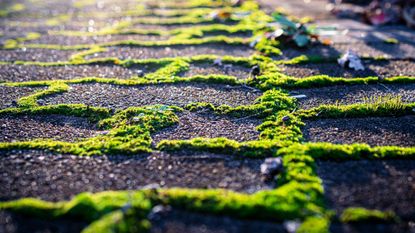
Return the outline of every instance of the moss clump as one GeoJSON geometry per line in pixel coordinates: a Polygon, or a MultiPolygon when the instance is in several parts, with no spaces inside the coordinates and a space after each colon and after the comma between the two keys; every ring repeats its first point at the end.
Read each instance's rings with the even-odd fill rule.
{"type": "Polygon", "coordinates": [[[345,223],[364,222],[389,222],[398,221],[398,218],[395,213],[391,211],[387,211],[371,210],[363,208],[355,207],[351,207],[344,210],[340,217],[340,220],[345,223]]]}

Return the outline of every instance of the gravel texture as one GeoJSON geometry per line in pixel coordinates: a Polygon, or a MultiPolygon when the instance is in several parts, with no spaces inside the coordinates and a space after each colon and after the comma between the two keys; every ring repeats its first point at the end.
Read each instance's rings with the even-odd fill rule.
{"type": "Polygon", "coordinates": [[[189,70],[180,75],[184,77],[189,77],[197,75],[214,75],[212,74],[218,75],[222,74],[223,75],[227,75],[236,77],[239,79],[245,79],[249,77],[250,73],[250,68],[234,65],[228,64],[224,64],[221,66],[214,65],[214,64],[203,63],[201,64],[191,64],[189,70]]]}
{"type": "Polygon", "coordinates": [[[157,41],[166,40],[169,38],[165,36],[149,35],[115,35],[93,36],[73,36],[51,35],[43,35],[42,37],[36,40],[29,41],[26,43],[45,44],[52,44],[69,45],[90,44],[94,44],[111,42],[131,40],[138,41],[157,41]]]}
{"type": "Polygon", "coordinates": [[[289,59],[303,55],[314,57],[322,57],[329,58],[338,57],[346,52],[350,49],[354,51],[360,56],[365,56],[374,57],[385,56],[389,58],[398,59],[411,59],[415,58],[415,45],[407,43],[390,44],[384,43],[338,43],[331,46],[319,45],[313,45],[307,48],[296,48],[292,46],[287,47],[282,49],[283,53],[284,54],[276,58],[283,59],[289,59]]]}
{"type": "Polygon", "coordinates": [[[255,128],[262,123],[259,119],[243,118],[233,118],[225,116],[216,115],[212,113],[195,113],[187,111],[179,114],[179,118],[180,122],[176,125],[162,130],[152,135],[153,140],[156,144],[162,140],[185,140],[197,137],[204,137],[209,138],[224,137],[238,141],[245,141],[258,140],[259,133],[255,128]]]}
{"type": "Polygon", "coordinates": [[[17,107],[17,100],[21,98],[22,97],[33,94],[34,92],[39,91],[46,88],[42,88],[22,87],[17,87],[1,86],[0,84],[0,109],[2,109],[12,107],[17,107]]]}
{"type": "Polygon", "coordinates": [[[394,60],[388,61],[364,61],[365,71],[356,71],[352,69],[347,68],[343,68],[336,63],[314,63],[294,65],[287,65],[282,67],[284,74],[296,77],[307,77],[317,75],[328,75],[332,77],[365,77],[374,76],[384,78],[388,77],[401,76],[415,76],[415,62],[408,60],[394,60]]]}
{"type": "Polygon", "coordinates": [[[307,121],[303,131],[305,140],[313,142],[328,142],[338,144],[365,143],[373,146],[387,146],[391,145],[408,147],[415,146],[415,116],[405,116],[401,117],[381,117],[359,118],[326,119],[311,121],[307,121]]]}
{"type": "Polygon", "coordinates": [[[336,103],[344,105],[357,103],[370,102],[366,99],[382,96],[392,95],[393,96],[401,96],[403,102],[410,103],[415,102],[415,84],[375,84],[371,85],[342,85],[327,87],[306,89],[290,92],[293,94],[303,94],[308,97],[299,100],[299,107],[306,109],[312,108],[324,104],[336,104],[336,103]]]}
{"type": "Polygon", "coordinates": [[[172,210],[166,211],[156,216],[154,220],[151,221],[153,226],[150,232],[153,233],[184,233],[182,232],[191,233],[249,233],[253,232],[264,233],[285,233],[286,231],[283,224],[260,221],[241,220],[224,216],[216,216],[212,215],[188,212],[189,211],[172,210]]]}
{"type": "Polygon", "coordinates": [[[250,89],[239,86],[231,86],[219,84],[188,83],[174,84],[142,85],[144,86],[120,86],[95,83],[97,84],[80,84],[72,85],[68,92],[47,97],[41,101],[42,104],[81,103],[93,106],[110,107],[108,108],[122,109],[134,106],[141,106],[158,104],[184,106],[190,103],[199,102],[207,102],[216,105],[226,104],[231,106],[246,105],[252,104],[256,98],[260,96],[261,92],[254,92],[250,89]]]}
{"type": "Polygon", "coordinates": [[[0,142],[25,141],[36,139],[52,139],[60,141],[78,141],[84,138],[92,137],[98,134],[98,132],[94,124],[91,124],[87,119],[78,117],[58,115],[35,115],[7,116],[7,115],[0,116],[0,142]]]}
{"type": "Polygon", "coordinates": [[[137,75],[137,71],[141,70],[145,73],[153,72],[157,69],[146,66],[136,66],[129,68],[113,65],[79,65],[57,66],[43,66],[21,65],[9,64],[7,65],[0,65],[1,72],[0,73],[0,80],[13,82],[47,80],[66,80],[85,77],[115,78],[126,79],[137,75]]]}
{"type": "Polygon", "coordinates": [[[252,193],[259,190],[270,188],[270,184],[263,182],[260,170],[261,159],[241,159],[228,155],[217,155],[205,153],[199,153],[189,154],[185,152],[175,155],[164,153],[154,153],[150,155],[132,156],[112,156],[86,157],[52,154],[40,151],[14,151],[10,152],[0,152],[0,200],[8,200],[26,197],[36,197],[46,200],[56,201],[70,198],[83,191],[97,192],[107,190],[136,190],[148,185],[163,187],[214,188],[224,188],[242,192],[252,193]]]}
{"type": "Polygon", "coordinates": [[[415,189],[414,185],[415,175],[415,161],[411,160],[360,160],[356,161],[339,162],[331,161],[317,161],[317,173],[322,179],[325,190],[325,194],[328,205],[339,213],[348,207],[355,206],[359,206],[371,209],[392,210],[402,218],[408,220],[410,219],[415,220],[415,208],[410,208],[415,202],[415,189]]]}
{"type": "Polygon", "coordinates": [[[127,46],[119,47],[109,47],[108,51],[91,55],[86,57],[86,59],[96,58],[115,57],[122,59],[141,59],[158,58],[169,57],[190,56],[210,54],[211,55],[226,56],[224,55],[243,57],[247,57],[253,54],[255,50],[253,50],[247,46],[236,45],[212,44],[210,45],[181,45],[166,47],[125,47],[127,46]]]}
{"type": "Polygon", "coordinates": [[[14,62],[15,61],[30,61],[45,62],[49,62],[68,61],[71,55],[80,52],[73,50],[60,50],[44,49],[24,48],[19,49],[11,50],[0,50],[0,61],[14,62]]]}

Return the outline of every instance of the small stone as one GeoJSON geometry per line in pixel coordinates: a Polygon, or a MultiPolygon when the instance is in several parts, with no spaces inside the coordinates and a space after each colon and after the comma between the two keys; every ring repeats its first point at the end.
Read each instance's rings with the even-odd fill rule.
{"type": "Polygon", "coordinates": [[[275,177],[275,176],[283,171],[283,163],[281,158],[279,157],[275,158],[266,158],[264,162],[260,165],[261,172],[267,179],[271,179],[275,177]]]}
{"type": "Polygon", "coordinates": [[[143,77],[144,75],[144,71],[142,70],[136,70],[136,75],[139,77],[143,77]]]}
{"type": "Polygon", "coordinates": [[[282,119],[283,122],[287,122],[290,121],[290,116],[283,116],[282,119]]]}
{"type": "Polygon", "coordinates": [[[173,209],[169,206],[159,205],[155,205],[157,206],[154,206],[148,215],[149,216],[147,216],[149,220],[160,220],[163,215],[165,215],[173,209]]]}
{"type": "Polygon", "coordinates": [[[300,227],[301,223],[298,221],[284,221],[283,225],[284,225],[285,228],[288,233],[294,233],[298,231],[296,230],[300,227]]]}
{"type": "Polygon", "coordinates": [[[160,188],[160,185],[156,183],[153,183],[146,185],[141,188],[143,190],[155,190],[160,188]]]}
{"type": "Polygon", "coordinates": [[[37,100],[37,103],[41,105],[44,105],[45,103],[46,102],[42,99],[38,99],[40,100],[37,100]]]}
{"type": "Polygon", "coordinates": [[[250,76],[254,78],[255,80],[256,76],[260,75],[260,67],[257,65],[256,65],[252,67],[250,72],[250,76]]]}
{"type": "Polygon", "coordinates": [[[222,59],[220,58],[218,58],[214,60],[213,64],[216,66],[222,66],[222,59]]]}
{"type": "Polygon", "coordinates": [[[338,59],[338,64],[342,66],[343,67],[347,67],[353,69],[357,71],[361,70],[362,71],[365,69],[361,61],[361,60],[355,52],[351,50],[348,50],[342,57],[338,59]]]}
{"type": "Polygon", "coordinates": [[[303,94],[299,94],[301,95],[294,95],[290,97],[297,99],[302,99],[307,98],[307,96],[303,94]]]}

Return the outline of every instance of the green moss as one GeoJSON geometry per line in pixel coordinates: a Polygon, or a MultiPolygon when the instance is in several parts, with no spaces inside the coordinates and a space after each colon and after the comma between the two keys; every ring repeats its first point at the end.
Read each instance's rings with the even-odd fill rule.
{"type": "Polygon", "coordinates": [[[28,108],[9,108],[0,110],[0,115],[39,115],[58,114],[70,116],[82,117],[86,117],[93,122],[97,122],[101,120],[105,119],[111,116],[110,110],[105,108],[92,107],[86,106],[82,104],[76,104],[66,105],[60,104],[62,105],[39,106],[28,108]]]}
{"type": "Polygon", "coordinates": [[[330,232],[329,228],[330,226],[330,222],[328,218],[326,217],[319,217],[321,216],[315,217],[314,216],[306,219],[300,226],[297,230],[296,232],[299,233],[328,233],[330,232]]]}
{"type": "Polygon", "coordinates": [[[345,223],[364,222],[386,222],[397,221],[398,219],[394,212],[390,211],[369,210],[369,209],[362,208],[356,207],[350,207],[346,209],[345,209],[341,215],[340,220],[345,223]]]}
{"type": "Polygon", "coordinates": [[[18,105],[23,108],[35,107],[38,106],[37,100],[46,96],[66,91],[70,88],[69,87],[68,85],[62,82],[53,82],[53,84],[49,86],[47,90],[38,91],[35,93],[31,95],[22,97],[18,101],[18,105]]]}
{"type": "Polygon", "coordinates": [[[410,115],[415,114],[414,110],[415,104],[407,104],[402,102],[401,97],[389,96],[382,97],[376,97],[378,99],[370,100],[366,103],[361,103],[346,105],[321,105],[318,107],[306,110],[299,110],[294,114],[305,119],[326,118],[337,118],[370,117],[391,116],[395,116],[410,115]]]}

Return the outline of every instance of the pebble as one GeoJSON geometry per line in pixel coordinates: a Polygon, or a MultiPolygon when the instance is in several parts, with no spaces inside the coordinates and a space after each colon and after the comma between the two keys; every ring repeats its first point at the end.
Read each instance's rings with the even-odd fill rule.
{"type": "Polygon", "coordinates": [[[261,164],[260,168],[262,175],[266,177],[268,179],[272,179],[278,174],[283,172],[283,163],[281,158],[279,157],[275,157],[277,158],[266,158],[264,162],[261,164]]]}

